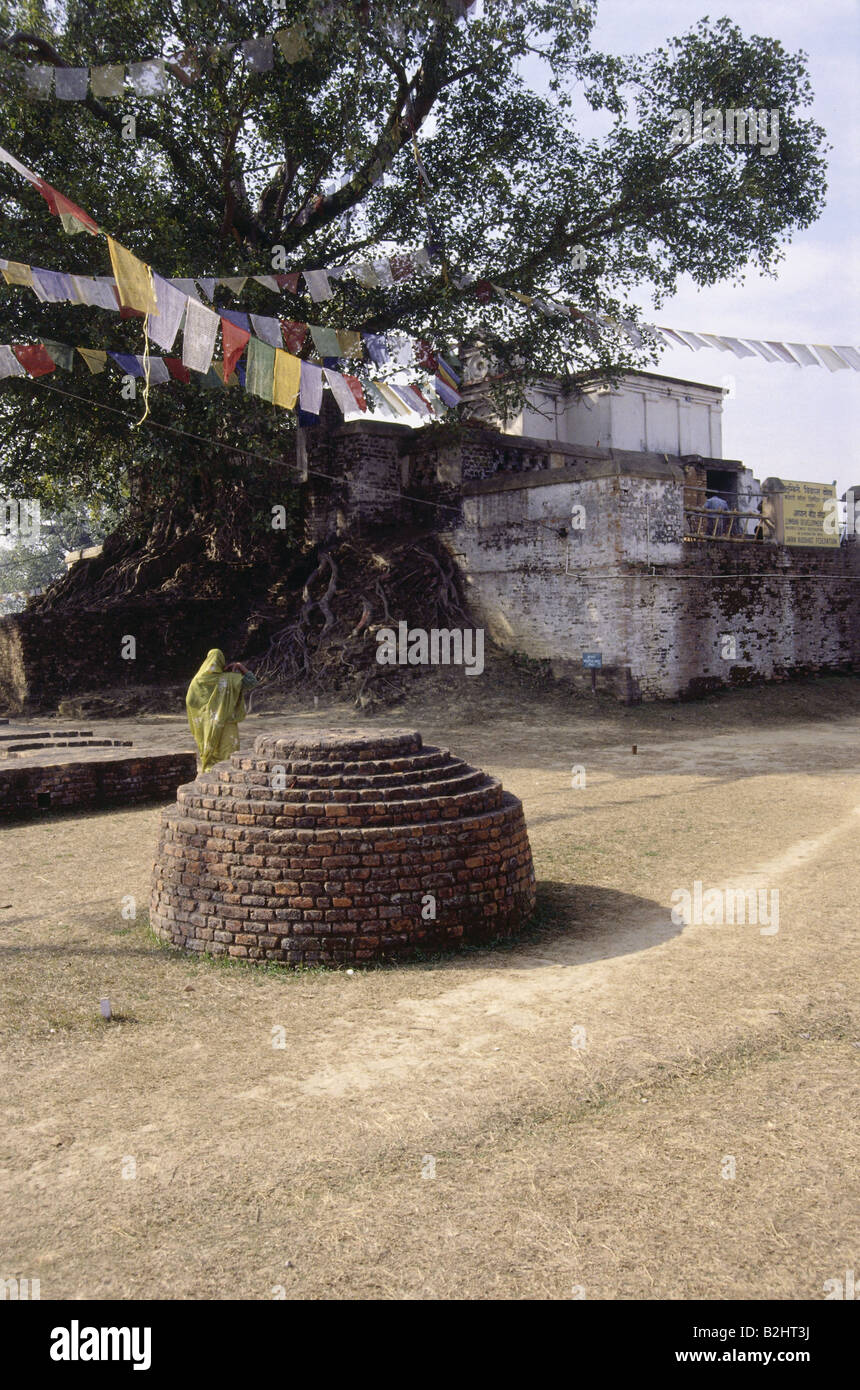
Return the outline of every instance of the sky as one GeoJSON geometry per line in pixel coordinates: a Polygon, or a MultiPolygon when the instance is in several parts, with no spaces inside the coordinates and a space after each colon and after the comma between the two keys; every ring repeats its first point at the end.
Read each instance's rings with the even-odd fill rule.
{"type": "MultiPolygon", "coordinates": [[[[827,206],[820,220],[794,236],[774,280],[751,272],[742,287],[726,284],[700,289],[685,276],[677,292],[655,313],[647,291],[635,297],[646,319],[677,328],[746,338],[860,346],[860,124],[856,115],[860,75],[860,5],[853,0],[827,0],[826,4],[799,0],[646,0],[598,0],[592,46],[610,53],[643,53],[692,28],[699,18],[728,16],[745,33],[776,37],[791,51],[806,51],[815,101],[805,112],[825,128],[830,143],[827,206]]],[[[709,350],[691,351],[679,347],[666,350],[653,370],[690,380],[729,387],[723,414],[723,456],[741,460],[758,475],[837,484],[838,494],[860,481],[860,373],[850,370],[831,373],[824,367],[793,367],[709,350]]],[[[529,80],[541,81],[537,69],[529,80]]]]}

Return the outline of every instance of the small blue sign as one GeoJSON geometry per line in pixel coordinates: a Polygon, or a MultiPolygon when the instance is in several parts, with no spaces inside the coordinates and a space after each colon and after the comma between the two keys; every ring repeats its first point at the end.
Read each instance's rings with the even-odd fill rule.
{"type": "Polygon", "coordinates": [[[584,668],[589,669],[600,669],[602,666],[602,652],[584,652],[582,659],[584,668]]]}

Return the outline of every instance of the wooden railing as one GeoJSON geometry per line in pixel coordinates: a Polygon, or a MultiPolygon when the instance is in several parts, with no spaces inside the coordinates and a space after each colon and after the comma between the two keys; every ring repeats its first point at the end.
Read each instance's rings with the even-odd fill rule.
{"type": "Polygon", "coordinates": [[[732,509],[720,511],[703,508],[685,508],[685,521],[684,540],[707,540],[716,539],[740,542],[772,541],[774,534],[774,524],[772,520],[763,516],[758,512],[751,512],[732,509]],[[757,526],[753,530],[746,524],[754,520],[757,526]]]}

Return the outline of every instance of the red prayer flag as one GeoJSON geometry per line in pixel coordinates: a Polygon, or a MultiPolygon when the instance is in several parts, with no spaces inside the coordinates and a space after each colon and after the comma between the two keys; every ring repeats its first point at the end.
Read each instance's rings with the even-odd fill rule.
{"type": "Polygon", "coordinates": [[[367,411],[368,407],[363,391],[361,383],[357,377],[347,374],[343,374],[346,383],[355,399],[357,404],[362,411],[367,411]]]}
{"type": "Polygon", "coordinates": [[[52,214],[58,216],[65,214],[72,216],[83,224],[91,232],[96,234],[99,230],[98,226],[88,214],[43,180],[39,179],[36,185],[42,195],[46,200],[52,214]]]}
{"type": "Polygon", "coordinates": [[[164,357],[164,361],[171,376],[184,384],[190,384],[190,369],[185,366],[179,358],[173,357],[164,357]]]}
{"type": "Polygon", "coordinates": [[[308,333],[308,328],[306,324],[290,320],[280,320],[286,349],[294,355],[299,355],[308,333]]]}
{"type": "Polygon", "coordinates": [[[300,276],[300,272],[290,273],[283,273],[277,273],[274,277],[281,288],[287,288],[289,292],[295,295],[298,293],[300,276]]]}
{"type": "Polygon", "coordinates": [[[33,377],[39,377],[55,370],[56,365],[42,344],[35,345],[12,345],[12,351],[26,371],[33,377]]]}
{"type": "Polygon", "coordinates": [[[493,287],[491,282],[487,280],[479,280],[475,286],[475,292],[480,302],[483,304],[489,303],[493,296],[493,287]]]}
{"type": "Polygon", "coordinates": [[[222,317],[221,321],[223,353],[224,378],[228,381],[250,338],[250,333],[222,317]]]}
{"type": "Polygon", "coordinates": [[[419,364],[434,375],[438,369],[438,359],[427,342],[423,340],[418,340],[416,347],[416,358],[419,364]]]}

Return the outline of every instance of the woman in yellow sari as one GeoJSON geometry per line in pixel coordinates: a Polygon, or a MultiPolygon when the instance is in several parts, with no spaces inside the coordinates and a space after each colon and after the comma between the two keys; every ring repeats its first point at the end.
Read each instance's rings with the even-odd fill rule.
{"type": "Polygon", "coordinates": [[[185,699],[190,728],[199,751],[202,772],[226,758],[239,746],[238,722],[245,718],[244,692],[258,683],[248,668],[239,663],[225,664],[225,657],[221,649],[211,649],[190,684],[185,699]]]}

